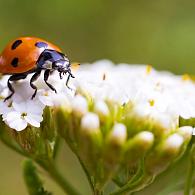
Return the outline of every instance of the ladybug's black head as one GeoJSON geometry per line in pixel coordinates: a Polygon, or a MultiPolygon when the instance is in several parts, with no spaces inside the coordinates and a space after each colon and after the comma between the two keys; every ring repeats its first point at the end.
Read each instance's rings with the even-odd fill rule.
{"type": "Polygon", "coordinates": [[[62,53],[58,52],[59,51],[49,49],[45,49],[41,54],[38,59],[37,64],[38,68],[44,69],[48,69],[57,70],[59,72],[60,76],[61,79],[62,77],[62,75],[68,73],[73,79],[74,77],[71,72],[70,65],[71,67],[69,59],[62,53]]]}
{"type": "Polygon", "coordinates": [[[59,59],[59,60],[53,62],[52,65],[53,69],[58,71],[60,75],[61,80],[62,78],[62,74],[66,74],[67,73],[73,78],[74,78],[73,73],[72,75],[70,67],[71,65],[68,59],[69,58],[64,57],[63,59],[59,59]]]}

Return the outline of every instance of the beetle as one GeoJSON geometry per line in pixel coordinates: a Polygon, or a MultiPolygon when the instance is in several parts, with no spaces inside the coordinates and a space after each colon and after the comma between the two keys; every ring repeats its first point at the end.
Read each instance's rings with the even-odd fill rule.
{"type": "Polygon", "coordinates": [[[2,52],[0,56],[0,73],[4,74],[11,75],[7,81],[7,85],[11,93],[7,98],[6,96],[5,101],[11,98],[15,92],[11,82],[20,80],[26,78],[29,73],[34,73],[30,80],[30,85],[34,90],[31,100],[35,97],[37,92],[37,88],[34,83],[37,80],[41,73],[41,71],[44,71],[44,80],[50,89],[57,93],[56,89],[48,82],[49,75],[56,70],[59,72],[60,79],[62,79],[62,75],[68,74],[66,82],[66,86],[70,89],[68,84],[70,77],[75,78],[71,71],[71,65],[69,60],[67,56],[63,54],[60,48],[53,44],[49,42],[39,38],[33,37],[19,37],[9,43],[2,52]]]}

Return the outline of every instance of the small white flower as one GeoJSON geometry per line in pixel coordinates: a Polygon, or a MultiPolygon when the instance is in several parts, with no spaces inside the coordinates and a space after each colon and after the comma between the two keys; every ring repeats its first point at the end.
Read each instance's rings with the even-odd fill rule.
{"type": "Polygon", "coordinates": [[[35,127],[40,127],[40,123],[43,119],[42,116],[43,108],[44,106],[40,103],[41,102],[28,100],[20,103],[13,102],[12,105],[13,108],[9,113],[3,114],[3,118],[6,123],[10,127],[18,131],[20,131],[26,128],[28,124],[29,124],[35,127]]]}

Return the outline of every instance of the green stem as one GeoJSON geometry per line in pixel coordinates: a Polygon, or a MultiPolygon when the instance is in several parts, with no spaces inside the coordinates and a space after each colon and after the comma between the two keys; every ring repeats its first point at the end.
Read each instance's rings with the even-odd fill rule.
{"type": "Polygon", "coordinates": [[[122,187],[124,184],[115,178],[112,179],[112,180],[117,187],[122,187]]]}
{"type": "Polygon", "coordinates": [[[190,160],[189,165],[187,176],[187,177],[184,190],[184,195],[190,195],[191,186],[192,184],[192,180],[194,169],[192,160],[190,160]]]}
{"type": "Polygon", "coordinates": [[[88,171],[82,161],[79,156],[76,155],[83,169],[83,171],[84,171],[87,178],[92,191],[94,190],[94,186],[92,181],[91,178],[91,177],[88,171]]]}
{"type": "Polygon", "coordinates": [[[94,191],[94,185],[91,179],[91,177],[87,169],[82,161],[79,156],[77,152],[73,146],[72,145],[72,144],[67,141],[66,142],[70,148],[73,153],[74,153],[78,160],[86,176],[90,186],[91,190],[94,191]]]}
{"type": "Polygon", "coordinates": [[[94,195],[103,195],[103,191],[98,189],[95,189],[94,191],[94,195]]]}
{"type": "Polygon", "coordinates": [[[192,184],[192,182],[194,171],[194,165],[193,158],[195,157],[193,157],[195,150],[195,145],[192,145],[192,148],[190,153],[190,157],[188,171],[186,180],[184,190],[184,195],[190,195],[191,188],[192,184]]]}
{"type": "Polygon", "coordinates": [[[140,179],[132,183],[133,182],[129,182],[124,186],[118,190],[115,191],[110,194],[113,195],[119,195],[123,194],[127,192],[132,192],[130,193],[141,190],[142,189],[148,185],[150,184],[153,179],[154,178],[150,175],[143,175],[140,179]]]}
{"type": "Polygon", "coordinates": [[[56,140],[55,145],[53,153],[53,158],[56,159],[60,150],[62,140],[61,140],[59,136],[56,138],[56,140]]]}
{"type": "Polygon", "coordinates": [[[55,164],[51,161],[48,162],[48,159],[47,161],[37,160],[36,162],[45,170],[47,171],[54,180],[64,191],[65,192],[68,194],[73,195],[79,195],[81,194],[77,191],[76,190],[61,174],[56,168],[55,164]]]}

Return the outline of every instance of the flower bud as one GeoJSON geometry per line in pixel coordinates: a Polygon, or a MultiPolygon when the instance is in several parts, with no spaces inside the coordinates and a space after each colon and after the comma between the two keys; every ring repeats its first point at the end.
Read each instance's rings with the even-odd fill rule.
{"type": "Polygon", "coordinates": [[[92,132],[94,133],[95,131],[99,131],[99,119],[97,115],[93,113],[88,113],[84,116],[83,117],[81,121],[81,128],[83,132],[92,132]]]}
{"type": "Polygon", "coordinates": [[[182,145],[184,142],[184,138],[180,135],[178,133],[174,133],[168,137],[156,146],[156,147],[149,156],[146,157],[146,170],[155,175],[166,169],[169,164],[176,158],[181,151],[182,145]]]}
{"type": "Polygon", "coordinates": [[[176,133],[174,134],[173,134],[167,138],[162,146],[163,152],[167,152],[165,153],[169,154],[167,153],[171,154],[175,154],[173,155],[177,154],[184,141],[183,137],[180,135],[176,133]]]}
{"type": "Polygon", "coordinates": [[[118,168],[118,163],[121,161],[123,152],[123,148],[125,144],[127,136],[127,132],[126,127],[124,124],[120,123],[116,123],[108,134],[106,138],[105,143],[103,150],[103,154],[104,178],[105,183],[108,178],[109,178],[115,173],[117,166],[118,168]]]}
{"type": "Polygon", "coordinates": [[[185,142],[189,142],[192,136],[193,132],[193,127],[189,126],[185,126],[178,128],[177,132],[184,138],[185,142]]]}
{"type": "Polygon", "coordinates": [[[78,139],[78,152],[81,158],[84,163],[90,170],[94,175],[98,173],[97,168],[98,168],[97,164],[100,159],[101,148],[102,144],[102,136],[101,132],[99,128],[99,119],[97,115],[93,113],[88,113],[84,115],[81,120],[81,125],[79,134],[78,139]]]}
{"type": "Polygon", "coordinates": [[[23,149],[24,150],[31,155],[35,155],[34,154],[38,155],[38,156],[43,154],[44,156],[45,151],[45,147],[44,142],[41,136],[41,134],[39,128],[31,127],[30,126],[26,128],[25,131],[20,131],[20,132],[10,129],[10,131],[13,137],[16,141],[23,149]]]}
{"type": "Polygon", "coordinates": [[[101,122],[102,120],[102,122],[106,120],[110,113],[107,105],[104,101],[99,100],[95,102],[94,108],[94,112],[97,113],[100,119],[101,122]]]}
{"type": "Polygon", "coordinates": [[[69,113],[65,112],[66,111],[62,108],[64,107],[59,107],[59,108],[55,110],[55,119],[58,133],[64,138],[65,138],[67,133],[68,127],[69,126],[68,123],[68,117],[69,113]]]}
{"type": "Polygon", "coordinates": [[[138,160],[142,158],[146,152],[150,149],[153,144],[154,140],[154,136],[151,132],[147,131],[143,131],[132,137],[134,138],[129,139],[125,147],[124,160],[125,164],[126,162],[128,166],[130,166],[135,165],[138,161],[138,160]]]}
{"type": "Polygon", "coordinates": [[[113,164],[121,160],[122,150],[126,140],[127,136],[126,126],[124,124],[120,123],[116,123],[113,128],[108,135],[105,141],[104,152],[104,157],[108,164],[113,164]]]}
{"type": "Polygon", "coordinates": [[[76,95],[74,99],[73,100],[72,104],[72,108],[74,115],[78,117],[82,117],[83,115],[87,113],[88,109],[88,105],[86,100],[83,96],[79,95],[76,95]]]}
{"type": "Polygon", "coordinates": [[[41,126],[40,128],[43,138],[47,139],[52,141],[55,140],[56,136],[56,126],[52,111],[53,110],[49,107],[46,107],[44,110],[43,117],[44,119],[42,123],[41,122],[41,126]]]}

